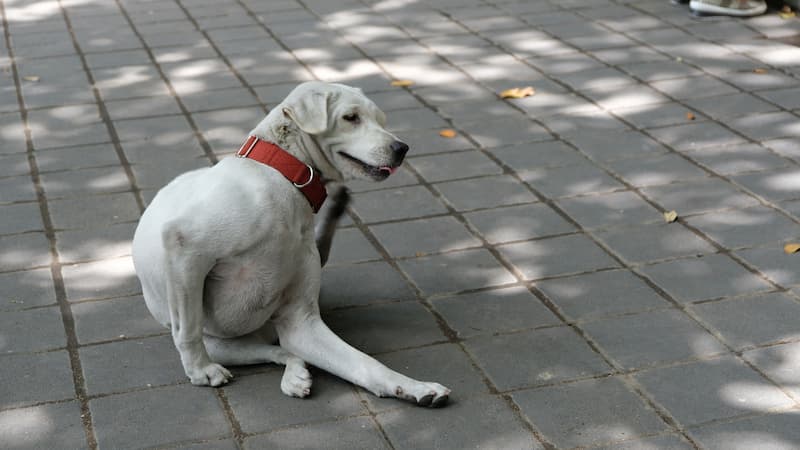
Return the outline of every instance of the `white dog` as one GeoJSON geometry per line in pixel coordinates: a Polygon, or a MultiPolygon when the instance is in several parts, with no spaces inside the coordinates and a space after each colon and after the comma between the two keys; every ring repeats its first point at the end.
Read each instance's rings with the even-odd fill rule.
{"type": "Polygon", "coordinates": [[[286,365],[280,388],[288,396],[305,397],[310,393],[311,379],[305,361],[365,388],[379,396],[395,396],[425,406],[445,405],[450,391],[441,384],[417,381],[393,371],[339,339],[321,319],[318,304],[322,258],[315,242],[313,214],[325,196],[320,176],[331,182],[355,178],[382,181],[399,167],[409,147],[384,129],[385,116],[360,90],[343,85],[311,82],[299,85],[256,126],[236,157],[225,158],[214,166],[185,173],[160,190],[141,218],[133,242],[133,258],[148,309],[158,322],[170,328],[186,374],[194,385],[221,386],[233,376],[222,366],[272,362],[286,365]],[[271,345],[276,330],[281,346],[271,345]]]}

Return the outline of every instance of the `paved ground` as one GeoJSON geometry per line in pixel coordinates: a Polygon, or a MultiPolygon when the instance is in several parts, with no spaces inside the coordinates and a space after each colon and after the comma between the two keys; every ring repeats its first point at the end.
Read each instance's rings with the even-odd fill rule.
{"type": "Polygon", "coordinates": [[[800,49],[779,40],[800,33],[800,21],[771,14],[745,21],[723,18],[698,21],[666,0],[529,1],[183,0],[2,0],[4,42],[0,49],[0,413],[0,448],[382,448],[550,448],[707,449],[800,448],[800,256],[784,255],[781,244],[800,238],[800,49]],[[321,297],[326,321],[347,340],[403,372],[452,387],[452,405],[432,411],[377,398],[318,371],[310,400],[289,399],[280,393],[278,367],[233,368],[237,380],[222,390],[189,386],[168,335],[147,315],[129,257],[129,243],[139,214],[158,188],[182,171],[210,164],[234,150],[249,129],[298,82],[316,78],[362,86],[388,113],[391,125],[413,147],[404,169],[382,185],[352,184],[355,202],[338,236],[321,297]],[[499,100],[498,91],[531,84],[537,95],[520,100],[499,100]],[[410,88],[389,86],[392,78],[414,80],[410,88]],[[677,210],[678,222],[665,224],[661,212],[677,210]],[[443,127],[459,131],[453,140],[437,135],[443,127]]]}

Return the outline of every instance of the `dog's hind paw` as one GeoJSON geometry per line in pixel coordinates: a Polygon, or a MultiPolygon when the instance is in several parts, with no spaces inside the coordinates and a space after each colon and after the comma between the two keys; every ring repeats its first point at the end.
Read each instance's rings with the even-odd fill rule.
{"type": "Polygon", "coordinates": [[[284,394],[293,397],[303,398],[309,395],[311,391],[312,380],[311,375],[305,366],[304,362],[298,358],[291,358],[287,363],[281,382],[281,389],[284,394]]]}
{"type": "Polygon", "coordinates": [[[215,363],[211,363],[191,371],[191,373],[187,373],[193,385],[208,386],[216,387],[227,383],[234,376],[224,367],[215,363]]]}
{"type": "Polygon", "coordinates": [[[419,406],[432,407],[436,408],[446,405],[449,399],[450,389],[447,388],[437,383],[429,382],[421,382],[413,388],[413,392],[404,391],[402,387],[398,386],[394,394],[398,397],[415,403],[419,406]]]}

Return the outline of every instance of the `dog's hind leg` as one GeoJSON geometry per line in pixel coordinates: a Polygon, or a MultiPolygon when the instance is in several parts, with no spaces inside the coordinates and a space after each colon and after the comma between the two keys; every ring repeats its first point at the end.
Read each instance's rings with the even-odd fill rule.
{"type": "Polygon", "coordinates": [[[319,220],[315,228],[315,238],[317,247],[320,255],[321,265],[324,266],[327,262],[334,234],[339,221],[342,216],[345,212],[350,199],[350,195],[345,186],[337,186],[334,191],[329,200],[330,203],[319,216],[319,220]]]}
{"type": "Polygon", "coordinates": [[[204,335],[203,339],[211,360],[218,364],[229,365],[247,365],[269,363],[281,364],[286,366],[281,383],[281,390],[285,395],[302,398],[309,395],[312,382],[311,376],[305,365],[304,361],[277,345],[271,345],[269,340],[261,334],[257,332],[240,337],[227,339],[204,335]]]}

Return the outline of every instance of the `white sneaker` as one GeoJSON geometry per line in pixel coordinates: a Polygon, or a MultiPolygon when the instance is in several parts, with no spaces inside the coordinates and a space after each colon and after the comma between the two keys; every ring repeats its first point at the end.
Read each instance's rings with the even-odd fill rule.
{"type": "Polygon", "coordinates": [[[741,17],[746,17],[759,15],[764,13],[767,8],[766,0],[690,0],[690,8],[694,13],[717,15],[725,15],[741,17]]]}

